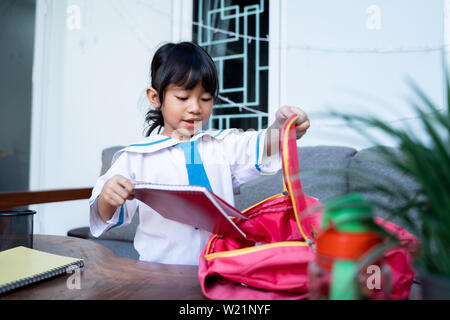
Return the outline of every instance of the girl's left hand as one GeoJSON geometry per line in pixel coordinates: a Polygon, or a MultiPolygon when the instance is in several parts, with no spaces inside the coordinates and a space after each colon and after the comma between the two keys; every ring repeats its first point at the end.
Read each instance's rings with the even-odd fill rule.
{"type": "Polygon", "coordinates": [[[295,123],[296,127],[296,136],[299,140],[306,132],[310,126],[309,120],[305,112],[301,109],[297,107],[283,106],[277,110],[276,115],[276,121],[280,129],[282,128],[285,122],[288,118],[294,114],[298,114],[299,116],[295,123]]]}

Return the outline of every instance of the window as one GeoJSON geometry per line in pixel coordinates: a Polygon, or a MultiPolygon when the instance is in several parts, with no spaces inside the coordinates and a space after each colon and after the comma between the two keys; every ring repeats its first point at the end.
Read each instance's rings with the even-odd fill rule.
{"type": "Polygon", "coordinates": [[[252,129],[259,130],[266,127],[268,122],[268,65],[269,51],[267,37],[269,30],[268,0],[194,0],[193,15],[193,40],[209,52],[216,64],[220,82],[219,98],[214,107],[208,126],[215,129],[238,128],[245,130],[252,129]]]}

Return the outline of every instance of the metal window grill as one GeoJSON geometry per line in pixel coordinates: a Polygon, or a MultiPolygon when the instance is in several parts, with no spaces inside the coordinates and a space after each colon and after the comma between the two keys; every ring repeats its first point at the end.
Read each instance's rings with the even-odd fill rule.
{"type": "Polygon", "coordinates": [[[268,42],[259,40],[268,36],[269,15],[267,11],[268,7],[268,0],[195,0],[194,5],[194,14],[193,39],[210,53],[217,67],[219,79],[219,98],[214,107],[213,112],[208,124],[208,128],[224,129],[229,128],[254,129],[259,130],[267,126],[268,118],[268,42]]]}

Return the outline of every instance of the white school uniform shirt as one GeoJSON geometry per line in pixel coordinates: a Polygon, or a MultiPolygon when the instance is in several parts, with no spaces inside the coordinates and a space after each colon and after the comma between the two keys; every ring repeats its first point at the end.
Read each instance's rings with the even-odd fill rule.
{"type": "MultiPolygon", "coordinates": [[[[184,151],[176,145],[182,142],[172,138],[158,134],[120,150],[113,157],[112,164],[109,170],[97,180],[90,199],[90,231],[95,237],[99,237],[102,233],[112,228],[124,226],[130,223],[134,214],[139,214],[139,221],[134,240],[134,246],[138,253],[140,260],[171,264],[198,265],[201,252],[211,234],[192,226],[164,218],[144,203],[136,199],[128,200],[118,208],[110,220],[105,223],[99,216],[97,205],[98,198],[106,181],[115,175],[121,175],[133,181],[139,181],[160,184],[189,185],[184,151]]],[[[238,191],[240,185],[265,174],[274,174],[282,168],[279,152],[269,157],[263,155],[266,130],[241,132],[236,129],[219,130],[203,131],[196,134],[190,141],[198,140],[198,150],[213,192],[231,205],[234,205],[234,191],[238,191]]]]}

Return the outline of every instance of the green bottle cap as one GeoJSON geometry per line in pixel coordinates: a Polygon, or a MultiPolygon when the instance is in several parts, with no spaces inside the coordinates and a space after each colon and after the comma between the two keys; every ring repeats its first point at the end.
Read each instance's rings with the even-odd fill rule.
{"type": "Polygon", "coordinates": [[[322,225],[323,231],[331,225],[332,223],[337,231],[348,232],[357,232],[357,233],[373,231],[375,228],[372,209],[369,203],[359,194],[355,193],[351,193],[342,197],[338,198],[327,203],[323,214],[322,225]]]}

